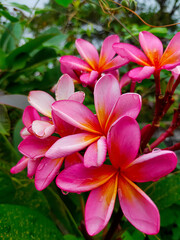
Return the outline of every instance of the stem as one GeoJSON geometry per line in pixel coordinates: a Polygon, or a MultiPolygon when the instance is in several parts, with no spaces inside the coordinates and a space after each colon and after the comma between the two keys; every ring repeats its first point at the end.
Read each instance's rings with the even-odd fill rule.
{"type": "Polygon", "coordinates": [[[135,90],[136,83],[137,82],[133,81],[132,80],[130,88],[130,92],[134,92],[135,90]]]}
{"type": "Polygon", "coordinates": [[[123,213],[120,207],[119,209],[115,216],[114,217],[113,221],[104,239],[105,240],[111,240],[115,232],[116,231],[121,219],[123,215],[123,213]]]}
{"type": "Polygon", "coordinates": [[[144,153],[147,153],[151,151],[149,150],[151,150],[157,146],[167,138],[167,137],[172,136],[175,129],[180,126],[180,104],[178,108],[179,109],[175,109],[174,112],[172,121],[170,126],[166,131],[166,132],[161,134],[159,138],[154,141],[150,146],[149,148],[144,149],[144,153]]]}
{"type": "Polygon", "coordinates": [[[173,151],[180,150],[180,143],[177,143],[173,145],[173,146],[162,149],[164,150],[169,150],[173,151]]]}
{"type": "MultiPolygon", "coordinates": [[[[160,72],[155,72],[154,75],[156,86],[156,96],[155,111],[153,121],[151,127],[152,128],[149,128],[141,144],[141,147],[142,151],[144,150],[147,144],[148,143],[155,132],[159,127],[160,120],[162,119],[168,110],[174,102],[173,95],[174,92],[176,88],[180,82],[180,75],[174,84],[172,88],[170,86],[172,84],[169,84],[170,90],[169,88],[167,88],[164,96],[161,95],[160,82],[160,72]]],[[[174,79],[170,78],[169,82],[173,80],[174,79]]]]}

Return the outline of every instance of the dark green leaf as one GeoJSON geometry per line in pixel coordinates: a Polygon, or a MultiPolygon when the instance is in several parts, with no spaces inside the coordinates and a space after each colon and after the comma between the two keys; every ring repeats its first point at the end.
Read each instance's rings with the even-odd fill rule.
{"type": "Polygon", "coordinates": [[[0,171],[0,187],[1,185],[0,192],[0,203],[10,203],[14,197],[16,191],[12,181],[9,175],[2,171],[0,171]]]}
{"type": "Polygon", "coordinates": [[[34,239],[39,240],[50,240],[48,239],[59,240],[64,238],[52,221],[38,212],[27,208],[26,207],[6,204],[1,204],[0,207],[0,238],[4,240],[8,240],[13,239],[20,240],[24,239],[25,240],[30,240],[34,239]]]}
{"type": "Polygon", "coordinates": [[[60,197],[50,188],[46,188],[43,192],[45,195],[51,207],[51,209],[53,213],[56,217],[59,222],[58,225],[60,225],[60,228],[63,233],[73,233],[78,236],[81,236],[81,232],[80,232],[76,223],[67,207],[60,197]]]}
{"type": "Polygon", "coordinates": [[[73,2],[73,0],[55,0],[56,2],[57,3],[62,6],[67,7],[69,7],[67,6],[73,2]]]}
{"type": "Polygon", "coordinates": [[[180,181],[180,172],[176,172],[178,173],[171,174],[168,176],[158,181],[153,183],[150,185],[149,186],[146,192],[154,202],[155,202],[159,209],[163,209],[168,207],[175,203],[179,202],[180,200],[180,189],[179,185],[180,181]]]}
{"type": "Polygon", "coordinates": [[[6,107],[2,105],[0,105],[0,134],[7,135],[9,135],[10,131],[10,122],[7,111],[6,107]]]}
{"type": "Polygon", "coordinates": [[[20,20],[19,19],[12,16],[6,11],[5,10],[1,10],[0,13],[0,15],[4,16],[6,18],[12,22],[16,22],[20,20]]]}
{"type": "Polygon", "coordinates": [[[8,162],[17,161],[20,159],[20,155],[17,150],[13,147],[9,140],[7,139],[5,135],[0,134],[0,159],[1,159],[8,162]]]}
{"type": "Polygon", "coordinates": [[[20,136],[20,132],[24,126],[23,122],[22,124],[22,119],[20,119],[15,126],[13,133],[13,146],[17,149],[18,146],[22,140],[22,137],[20,136]]]}
{"type": "Polygon", "coordinates": [[[16,49],[12,52],[11,52],[7,58],[7,62],[9,63],[9,67],[13,66],[15,58],[17,58],[18,55],[25,53],[29,53],[38,48],[46,41],[50,39],[56,35],[57,34],[46,34],[48,35],[43,35],[34,39],[31,40],[22,46],[16,49]]]}
{"type": "Polygon", "coordinates": [[[84,240],[84,238],[78,238],[73,235],[65,235],[64,238],[64,240],[84,240]]]}
{"type": "Polygon", "coordinates": [[[20,9],[28,12],[31,13],[31,9],[26,5],[22,4],[19,4],[15,2],[11,2],[10,5],[12,6],[20,9]]]}
{"type": "Polygon", "coordinates": [[[6,55],[2,50],[1,48],[0,50],[0,57],[1,55],[0,60],[0,69],[2,70],[6,69],[7,65],[6,60],[6,55]]]}

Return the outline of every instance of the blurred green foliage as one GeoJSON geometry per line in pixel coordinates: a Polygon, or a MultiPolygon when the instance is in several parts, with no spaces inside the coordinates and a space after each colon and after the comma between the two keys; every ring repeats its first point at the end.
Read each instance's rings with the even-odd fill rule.
{"type": "MultiPolygon", "coordinates": [[[[38,89],[50,92],[51,87],[55,84],[61,75],[58,58],[64,55],[77,54],[74,43],[76,38],[83,38],[93,43],[99,49],[104,38],[111,34],[118,34],[122,41],[132,43],[138,46],[137,38],[140,31],[150,31],[161,39],[165,46],[176,30],[180,30],[177,25],[172,28],[152,28],[144,24],[133,14],[109,1],[83,0],[50,0],[48,4],[42,9],[28,7],[25,0],[23,5],[17,2],[9,3],[0,3],[0,94],[23,94],[27,95],[30,90],[38,89]]],[[[21,157],[17,150],[17,146],[21,140],[19,132],[22,127],[21,117],[23,111],[0,105],[0,223],[0,238],[4,240],[48,239],[80,240],[84,239],[79,229],[83,217],[81,212],[82,200],[79,196],[71,194],[64,196],[58,188],[53,183],[46,190],[39,192],[35,189],[33,180],[27,179],[25,171],[16,175],[9,174],[10,169],[21,157]]],[[[180,239],[180,219],[179,215],[180,207],[179,172],[154,183],[147,184],[144,188],[159,208],[161,213],[161,230],[158,236],[146,236],[134,228],[124,218],[122,224],[126,231],[120,233],[123,240],[147,239],[176,240],[180,239]]],[[[171,11],[167,10],[169,1],[158,0],[154,7],[147,9],[146,3],[141,3],[137,1],[122,1],[121,3],[133,9],[137,8],[137,13],[146,21],[154,25],[167,24],[177,21],[176,14],[179,8],[178,1],[171,1],[172,6],[171,11]]],[[[136,91],[143,96],[143,108],[138,120],[151,122],[154,104],[154,83],[153,78],[146,80],[136,86],[136,91]]],[[[93,99],[88,89],[83,89],[86,93],[85,104],[94,111],[93,99]]],[[[135,65],[130,64],[119,69],[121,76],[135,65]]],[[[161,75],[161,82],[167,83],[169,76],[169,72],[165,71],[161,75]]],[[[173,114],[171,109],[165,120],[171,120],[173,114]]],[[[175,96],[180,94],[178,89],[175,96]]],[[[81,85],[76,88],[82,90],[81,85]]],[[[119,238],[117,233],[114,239],[119,238]]],[[[129,91],[128,87],[123,91],[129,91]]]]}

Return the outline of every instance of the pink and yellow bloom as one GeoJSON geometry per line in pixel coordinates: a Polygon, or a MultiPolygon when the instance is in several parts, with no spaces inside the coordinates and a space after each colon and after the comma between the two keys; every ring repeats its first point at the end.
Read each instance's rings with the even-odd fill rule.
{"type": "Polygon", "coordinates": [[[177,163],[177,157],[173,152],[164,150],[152,151],[154,152],[137,157],[140,144],[140,130],[136,121],[128,116],[125,116],[118,120],[111,128],[107,138],[109,155],[112,165],[103,165],[97,168],[95,167],[86,168],[83,164],[76,164],[62,171],[56,179],[56,183],[59,188],[65,191],[81,193],[82,192],[91,191],[87,200],[85,208],[85,223],[87,231],[90,235],[97,235],[107,224],[113,211],[117,193],[118,193],[119,201],[122,211],[131,224],[135,226],[139,230],[147,234],[157,234],[160,226],[160,219],[159,212],[156,206],[152,201],[134,182],[142,182],[155,181],[173,171],[177,163]]]}
{"type": "Polygon", "coordinates": [[[31,130],[36,136],[40,138],[44,138],[48,137],[54,133],[56,129],[54,124],[52,120],[52,105],[55,101],[64,100],[64,99],[77,101],[82,103],[84,100],[85,95],[83,91],[74,92],[74,84],[72,79],[69,75],[65,74],[59,79],[59,80],[57,84],[55,92],[56,100],[50,95],[47,93],[43,91],[31,91],[29,94],[28,99],[30,104],[38,111],[45,116],[45,118],[37,119],[34,120],[31,125],[31,130]]]}
{"type": "Polygon", "coordinates": [[[141,99],[140,95],[133,93],[129,93],[120,95],[120,90],[119,83],[114,76],[109,74],[102,77],[96,84],[94,90],[94,97],[95,107],[97,115],[94,115],[87,107],[82,104],[78,102],[72,101],[61,101],[55,102],[52,106],[53,112],[56,116],[70,124],[75,127],[80,129],[80,133],[73,134],[60,139],[46,152],[46,157],[51,158],[57,158],[66,156],[83,149],[88,147],[85,153],[84,158],[84,163],[86,167],[97,166],[102,165],[106,158],[107,146],[107,142],[106,137],[110,127],[114,123],[120,118],[124,116],[130,116],[135,119],[138,115],[140,111],[141,107],[141,99]]]}
{"type": "Polygon", "coordinates": [[[117,43],[120,41],[118,35],[111,35],[105,39],[102,45],[100,57],[96,49],[92,44],[85,40],[81,39],[77,39],[75,43],[77,49],[82,59],[74,56],[62,56],[60,59],[61,67],[61,71],[68,74],[75,80],[85,85],[93,86],[96,82],[102,75],[102,73],[109,73],[117,75],[118,74],[114,71],[125,64],[129,61],[119,56],[113,57],[115,56],[115,52],[112,47],[113,43],[117,43]]]}
{"type": "Polygon", "coordinates": [[[177,33],[172,39],[168,45],[164,53],[163,52],[163,47],[162,43],[159,38],[158,38],[149,32],[144,31],[139,33],[139,41],[144,53],[138,48],[130,44],[126,43],[114,43],[113,48],[118,55],[129,60],[145,67],[140,67],[130,70],[128,76],[133,80],[137,81],[141,81],[146,78],[149,78],[155,71],[159,71],[163,69],[170,70],[174,69],[178,65],[180,65],[180,33],[177,33]]]}

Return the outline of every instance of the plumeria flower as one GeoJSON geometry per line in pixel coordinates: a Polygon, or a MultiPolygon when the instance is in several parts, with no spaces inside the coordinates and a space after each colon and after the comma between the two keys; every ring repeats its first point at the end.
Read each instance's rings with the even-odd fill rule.
{"type": "Polygon", "coordinates": [[[97,115],[94,115],[87,107],[82,104],[78,102],[67,100],[69,101],[59,101],[55,102],[52,106],[52,112],[60,118],[75,127],[80,129],[82,132],[67,136],[66,136],[58,140],[46,153],[46,157],[51,158],[57,158],[67,156],[73,153],[81,150],[88,147],[86,151],[85,150],[84,161],[85,167],[98,166],[102,165],[106,158],[107,147],[107,143],[106,138],[108,131],[112,124],[120,118],[124,116],[130,116],[135,119],[138,115],[140,111],[141,107],[141,97],[139,94],[131,93],[120,95],[120,89],[119,84],[116,78],[109,74],[102,77],[96,84],[94,90],[94,97],[95,107],[97,115]]]}
{"type": "Polygon", "coordinates": [[[128,116],[125,116],[117,121],[111,128],[108,134],[108,145],[109,157],[112,165],[103,165],[98,168],[95,167],[87,168],[82,164],[76,164],[62,171],[56,179],[57,186],[64,191],[80,193],[82,192],[91,191],[87,200],[85,208],[85,223],[87,231],[89,235],[96,235],[106,226],[111,216],[113,211],[117,193],[119,198],[119,202],[123,213],[130,223],[138,229],[146,234],[156,234],[159,232],[160,222],[159,212],[156,206],[152,201],[134,182],[141,182],[156,181],[162,177],[173,171],[177,163],[177,158],[174,152],[163,150],[154,151],[136,158],[140,145],[140,130],[136,121],[128,116]]]}
{"type": "Polygon", "coordinates": [[[151,33],[146,31],[144,31],[139,33],[139,41],[144,53],[138,48],[130,44],[126,43],[114,43],[113,48],[117,54],[124,58],[143,66],[130,70],[129,77],[134,80],[141,82],[143,79],[148,78],[154,73],[163,69],[170,70],[174,68],[178,65],[180,65],[180,33],[177,33],[170,42],[167,47],[163,54],[163,47],[162,43],[159,38],[158,38],[151,33]]]}
{"type": "Polygon", "coordinates": [[[77,49],[82,59],[74,56],[64,56],[60,58],[61,68],[62,73],[67,73],[75,80],[84,84],[85,85],[89,85],[94,86],[95,82],[101,77],[102,73],[106,73],[108,72],[116,75],[117,73],[115,70],[129,62],[128,60],[123,58],[119,56],[113,57],[115,56],[115,52],[112,47],[113,43],[118,43],[120,40],[117,35],[111,35],[105,39],[102,45],[100,57],[95,47],[89,42],[85,40],[81,39],[77,39],[75,43],[77,49]]]}
{"type": "Polygon", "coordinates": [[[40,164],[41,160],[45,155],[46,151],[56,142],[58,138],[53,136],[51,136],[48,138],[44,139],[40,139],[36,137],[33,135],[26,135],[26,136],[23,141],[19,144],[18,148],[20,152],[24,155],[20,160],[15,166],[11,168],[10,172],[13,174],[16,174],[22,171],[27,167],[27,176],[31,179],[34,175],[36,171],[39,164],[40,164]]]}
{"type": "MultiPolygon", "coordinates": [[[[78,153],[75,153],[65,158],[63,156],[62,158],[50,159],[45,157],[46,151],[60,138],[53,136],[51,136],[44,139],[40,139],[33,135],[29,136],[25,136],[27,137],[19,144],[18,148],[20,152],[24,155],[16,165],[10,169],[11,174],[16,174],[22,171],[27,167],[27,177],[32,178],[35,174],[35,185],[36,189],[40,191],[46,188],[54,179],[58,174],[61,167],[65,159],[65,167],[68,167],[74,164],[83,162],[82,156],[78,153]]],[[[68,134],[70,129],[66,123],[63,127],[63,132],[68,134]]]]}
{"type": "Polygon", "coordinates": [[[48,137],[54,133],[56,129],[54,124],[52,120],[52,110],[51,108],[53,103],[56,101],[64,99],[77,101],[82,103],[84,100],[85,95],[84,92],[78,91],[79,92],[74,92],[74,84],[72,78],[66,74],[64,74],[59,80],[56,87],[55,92],[56,100],[50,95],[47,93],[43,91],[32,91],[29,93],[28,100],[31,105],[39,112],[45,116],[45,118],[37,119],[32,122],[31,127],[32,132],[38,137],[40,138],[44,138],[48,137]]]}

